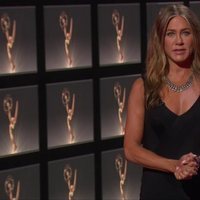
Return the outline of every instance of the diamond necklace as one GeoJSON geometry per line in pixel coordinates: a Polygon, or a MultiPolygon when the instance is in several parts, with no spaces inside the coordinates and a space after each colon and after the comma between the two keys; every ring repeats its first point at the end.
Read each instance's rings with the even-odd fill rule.
{"type": "Polygon", "coordinates": [[[186,83],[183,84],[179,86],[175,84],[168,79],[169,78],[165,76],[164,79],[165,82],[169,89],[175,92],[182,92],[186,90],[192,86],[193,76],[192,74],[191,74],[186,83]]]}

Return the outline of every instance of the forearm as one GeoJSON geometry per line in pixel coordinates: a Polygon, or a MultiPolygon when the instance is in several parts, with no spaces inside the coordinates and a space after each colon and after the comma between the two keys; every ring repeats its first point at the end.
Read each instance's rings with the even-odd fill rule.
{"type": "Polygon", "coordinates": [[[144,167],[152,169],[161,171],[174,173],[178,162],[178,160],[170,159],[160,156],[157,154],[145,148],[141,145],[135,144],[137,145],[131,145],[130,147],[126,145],[124,145],[124,149],[126,158],[131,162],[136,163],[144,167]]]}

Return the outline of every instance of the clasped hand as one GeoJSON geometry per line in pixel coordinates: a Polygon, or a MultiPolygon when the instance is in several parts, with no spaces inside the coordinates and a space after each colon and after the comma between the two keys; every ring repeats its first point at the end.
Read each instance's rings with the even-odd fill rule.
{"type": "Polygon", "coordinates": [[[180,180],[184,180],[189,179],[196,175],[197,175],[199,169],[200,163],[200,156],[198,156],[192,153],[187,153],[189,154],[185,154],[179,158],[174,174],[176,178],[176,179],[180,180]]]}

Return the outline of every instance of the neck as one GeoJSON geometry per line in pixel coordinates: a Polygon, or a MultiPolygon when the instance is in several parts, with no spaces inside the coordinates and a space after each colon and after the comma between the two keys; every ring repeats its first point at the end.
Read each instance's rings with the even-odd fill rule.
{"type": "Polygon", "coordinates": [[[176,80],[181,80],[186,79],[192,74],[192,70],[191,67],[184,67],[186,68],[181,67],[178,65],[171,65],[169,68],[169,72],[167,76],[168,77],[171,79],[176,80]]]}
{"type": "Polygon", "coordinates": [[[192,66],[192,62],[191,58],[189,58],[183,62],[175,62],[169,59],[168,62],[170,71],[171,69],[174,70],[180,71],[185,70],[191,70],[192,66]]]}

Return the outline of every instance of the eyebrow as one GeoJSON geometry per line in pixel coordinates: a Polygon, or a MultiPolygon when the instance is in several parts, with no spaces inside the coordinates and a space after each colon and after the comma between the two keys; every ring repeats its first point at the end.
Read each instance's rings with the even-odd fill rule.
{"type": "MultiPolygon", "coordinates": [[[[191,28],[184,28],[180,30],[183,31],[187,30],[191,31],[191,28]]],[[[165,31],[176,31],[176,29],[168,29],[165,31]]]]}

